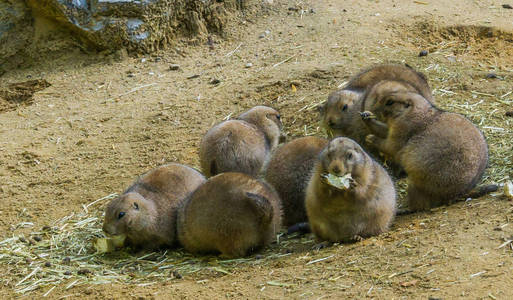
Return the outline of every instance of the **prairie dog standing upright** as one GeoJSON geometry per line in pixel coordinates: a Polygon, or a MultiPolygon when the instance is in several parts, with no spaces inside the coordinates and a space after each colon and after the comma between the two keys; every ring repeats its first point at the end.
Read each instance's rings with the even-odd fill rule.
{"type": "Polygon", "coordinates": [[[339,137],[332,140],[320,155],[308,184],[306,194],[306,208],[311,230],[319,240],[334,242],[347,242],[356,240],[362,237],[369,237],[387,231],[396,211],[396,195],[393,183],[386,171],[377,163],[354,141],[348,138],[339,137]],[[324,177],[329,174],[339,176],[350,174],[352,179],[348,188],[342,189],[334,186],[324,177]]]}
{"type": "Polygon", "coordinates": [[[423,74],[406,65],[394,64],[382,64],[365,70],[353,77],[345,87],[330,94],[327,101],[319,108],[322,127],[323,126],[332,137],[345,136],[350,138],[361,144],[363,143],[366,135],[370,133],[362,121],[359,115],[360,110],[364,93],[377,83],[384,80],[401,82],[413,91],[417,91],[425,97],[431,102],[434,102],[430,88],[426,78],[423,74]]]}
{"type": "Polygon", "coordinates": [[[125,235],[128,243],[137,247],[150,249],[165,246],[174,246],[176,239],[175,233],[176,229],[176,210],[179,203],[205,181],[204,176],[196,170],[184,165],[172,163],[155,168],[143,175],[120,196],[109,203],[106,208],[103,229],[108,235],[125,235]]]}
{"type": "Polygon", "coordinates": [[[210,129],[202,139],[199,152],[201,168],[207,177],[213,176],[220,173],[227,172],[240,172],[256,176],[261,172],[264,165],[270,157],[270,152],[277,147],[281,136],[282,125],[279,113],[275,110],[269,107],[263,106],[256,106],[244,113],[235,119],[222,122],[210,129]]]}
{"type": "Polygon", "coordinates": [[[273,189],[266,184],[243,173],[228,172],[220,174],[210,178],[185,200],[181,203],[178,213],[177,231],[179,240],[186,250],[195,253],[220,253],[225,257],[242,257],[270,243],[280,228],[281,222],[281,211],[279,197],[273,189]]]}
{"type": "Polygon", "coordinates": [[[305,206],[305,194],[306,188],[315,164],[322,149],[328,144],[328,140],[318,137],[310,136],[296,139],[278,148],[274,153],[268,165],[265,175],[266,181],[273,186],[278,193],[281,199],[283,208],[283,224],[288,227],[301,222],[307,222],[305,206]]]}
{"type": "Polygon", "coordinates": [[[364,99],[363,107],[377,118],[369,119],[369,113],[364,113],[364,121],[372,133],[366,138],[367,142],[402,166],[408,175],[408,201],[410,210],[414,211],[427,209],[449,203],[456,198],[465,195],[480,181],[488,162],[488,150],[486,141],[481,131],[467,119],[461,115],[440,110],[420,94],[406,91],[392,92],[386,92],[386,82],[375,86],[364,99]]]}

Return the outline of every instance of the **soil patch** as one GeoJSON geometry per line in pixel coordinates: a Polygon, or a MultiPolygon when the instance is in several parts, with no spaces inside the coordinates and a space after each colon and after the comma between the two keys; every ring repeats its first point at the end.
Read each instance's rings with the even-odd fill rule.
{"type": "Polygon", "coordinates": [[[13,83],[9,85],[6,89],[0,89],[0,113],[13,110],[20,105],[28,105],[32,104],[33,97],[34,93],[42,90],[52,85],[45,80],[37,80],[32,80],[23,82],[13,83]]]}

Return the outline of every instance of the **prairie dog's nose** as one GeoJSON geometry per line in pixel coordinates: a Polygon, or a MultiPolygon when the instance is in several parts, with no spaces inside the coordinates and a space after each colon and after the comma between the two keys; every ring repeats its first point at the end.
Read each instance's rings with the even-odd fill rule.
{"type": "Polygon", "coordinates": [[[340,175],[341,171],[338,165],[336,165],[332,168],[332,172],[336,175],[340,175]]]}

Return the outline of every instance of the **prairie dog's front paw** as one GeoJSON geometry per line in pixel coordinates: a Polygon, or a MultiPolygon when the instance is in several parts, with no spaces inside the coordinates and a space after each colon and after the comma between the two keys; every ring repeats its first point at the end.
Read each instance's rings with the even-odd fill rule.
{"type": "Polygon", "coordinates": [[[371,145],[375,145],[376,140],[377,142],[377,137],[375,135],[371,134],[370,134],[366,136],[365,140],[367,144],[371,145]]]}
{"type": "Polygon", "coordinates": [[[375,119],[375,115],[372,112],[368,111],[363,111],[365,112],[360,112],[360,117],[361,115],[362,120],[366,120],[375,119]]]}

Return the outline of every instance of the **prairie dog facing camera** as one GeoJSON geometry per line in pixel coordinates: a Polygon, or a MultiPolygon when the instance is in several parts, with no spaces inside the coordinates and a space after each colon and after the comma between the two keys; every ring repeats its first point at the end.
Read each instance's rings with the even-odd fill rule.
{"type": "Polygon", "coordinates": [[[179,203],[206,180],[202,174],[192,168],[181,164],[171,163],[156,168],[144,174],[122,194],[108,203],[105,212],[103,230],[107,235],[118,236],[125,235],[128,243],[136,247],[152,249],[164,246],[170,247],[175,245],[176,237],[176,210],[179,203]]]}
{"type": "Polygon", "coordinates": [[[328,140],[318,137],[310,136],[296,139],[281,146],[275,151],[268,165],[265,175],[266,181],[273,186],[281,198],[283,210],[283,224],[286,226],[291,226],[297,223],[308,221],[304,204],[306,187],[311,176],[315,162],[323,148],[328,144],[328,140]]]}
{"type": "Polygon", "coordinates": [[[185,200],[181,203],[178,213],[177,231],[179,240],[186,250],[195,253],[219,253],[225,257],[241,257],[267,245],[271,242],[280,228],[281,220],[281,211],[279,197],[273,189],[266,184],[243,173],[228,172],[220,174],[210,178],[185,200]]]}
{"type": "Polygon", "coordinates": [[[264,165],[270,157],[270,152],[276,148],[282,136],[282,126],[280,114],[275,110],[269,107],[263,106],[256,106],[245,112],[235,119],[222,122],[210,129],[201,140],[199,154],[201,167],[205,175],[208,177],[225,172],[240,172],[256,176],[261,172],[264,165]]]}
{"type": "Polygon", "coordinates": [[[396,195],[393,183],[386,171],[377,163],[354,141],[348,138],[340,137],[332,140],[321,153],[315,167],[307,187],[305,204],[311,230],[319,240],[333,242],[348,242],[375,235],[387,231],[396,211],[396,195]],[[325,178],[329,176],[349,176],[350,180],[349,187],[341,187],[335,186],[325,178]]]}
{"type": "Polygon", "coordinates": [[[408,175],[408,184],[407,197],[410,211],[425,210],[434,207],[450,203],[458,197],[466,195],[480,180],[485,170],[488,160],[488,149],[486,141],[481,131],[462,115],[441,110],[436,107],[420,94],[408,91],[390,92],[383,91],[385,84],[375,86],[364,99],[363,108],[368,111],[362,115],[366,124],[372,132],[366,139],[368,143],[390,157],[397,163],[402,166],[408,175]],[[373,119],[367,117],[374,115],[373,119]]]}
{"type": "Polygon", "coordinates": [[[319,107],[320,117],[322,126],[328,131],[328,134],[334,137],[343,136],[349,137],[362,144],[366,135],[370,133],[361,121],[359,114],[364,93],[377,83],[383,80],[397,81],[406,84],[408,88],[418,92],[426,97],[429,101],[434,102],[430,88],[425,75],[406,65],[396,64],[383,64],[375,66],[363,71],[352,78],[347,85],[340,90],[332,92],[325,103],[319,107]]]}

